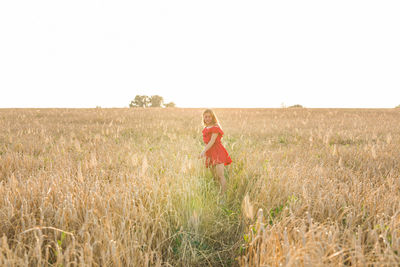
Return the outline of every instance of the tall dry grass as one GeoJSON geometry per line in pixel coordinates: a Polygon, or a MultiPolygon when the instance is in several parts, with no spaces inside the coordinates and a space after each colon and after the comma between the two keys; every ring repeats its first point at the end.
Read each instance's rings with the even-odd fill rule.
{"type": "Polygon", "coordinates": [[[227,170],[228,188],[225,204],[219,204],[218,185],[197,157],[203,147],[201,133],[201,109],[1,109],[0,117],[0,265],[22,266],[31,265],[144,266],[247,266],[389,265],[398,264],[400,259],[400,183],[399,174],[400,114],[398,110],[304,109],[216,109],[217,114],[226,134],[222,140],[234,162],[227,170]]]}

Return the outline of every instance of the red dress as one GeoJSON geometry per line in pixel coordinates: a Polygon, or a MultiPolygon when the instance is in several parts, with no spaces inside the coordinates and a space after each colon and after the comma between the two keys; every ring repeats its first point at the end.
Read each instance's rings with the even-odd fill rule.
{"type": "Polygon", "coordinates": [[[203,134],[203,140],[205,144],[209,144],[208,143],[211,139],[211,137],[213,133],[217,133],[218,135],[213,145],[210,149],[206,151],[206,161],[205,163],[207,168],[212,165],[214,165],[224,163],[224,165],[229,165],[232,161],[228,153],[224,147],[221,142],[221,139],[224,133],[223,132],[221,128],[217,126],[214,126],[209,128],[205,127],[202,132],[203,134]]]}

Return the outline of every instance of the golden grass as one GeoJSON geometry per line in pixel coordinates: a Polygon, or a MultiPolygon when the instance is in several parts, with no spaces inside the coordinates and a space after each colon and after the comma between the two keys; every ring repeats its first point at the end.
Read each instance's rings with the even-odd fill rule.
{"type": "Polygon", "coordinates": [[[218,185],[197,157],[203,148],[201,132],[201,109],[0,109],[0,265],[21,266],[31,265],[146,266],[277,266],[397,265],[400,260],[400,111],[396,109],[215,109],[224,130],[223,143],[233,159],[232,165],[226,168],[228,187],[225,204],[219,204],[218,185]]]}

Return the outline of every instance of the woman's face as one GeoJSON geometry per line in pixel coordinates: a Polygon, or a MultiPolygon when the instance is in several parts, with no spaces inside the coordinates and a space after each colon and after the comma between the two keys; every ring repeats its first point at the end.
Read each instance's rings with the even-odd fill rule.
{"type": "Polygon", "coordinates": [[[210,113],[205,113],[203,119],[204,117],[204,121],[206,125],[210,125],[212,121],[212,117],[210,113]]]}

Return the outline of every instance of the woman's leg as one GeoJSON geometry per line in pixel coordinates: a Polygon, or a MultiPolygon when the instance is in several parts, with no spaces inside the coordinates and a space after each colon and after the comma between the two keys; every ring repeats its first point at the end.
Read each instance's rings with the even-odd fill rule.
{"type": "Polygon", "coordinates": [[[224,175],[224,165],[223,163],[221,164],[217,164],[215,168],[216,168],[216,173],[221,186],[221,193],[223,194],[225,193],[227,188],[226,187],[226,181],[224,175]]]}
{"type": "Polygon", "coordinates": [[[210,165],[210,169],[214,179],[218,181],[217,172],[216,174],[216,169],[215,165],[212,165],[211,167],[210,165]]]}

